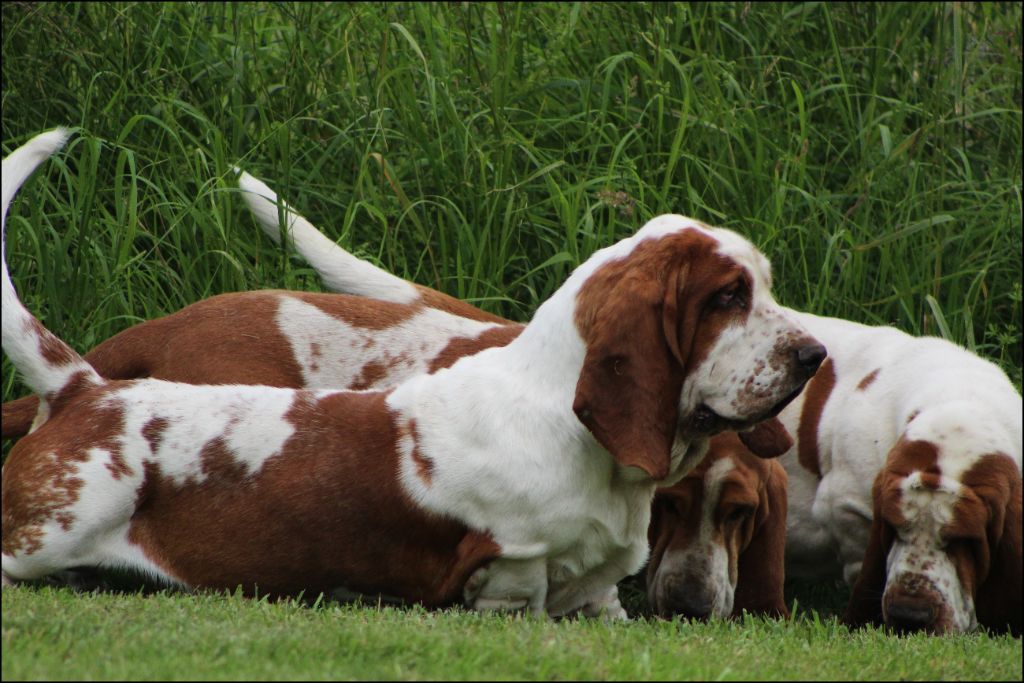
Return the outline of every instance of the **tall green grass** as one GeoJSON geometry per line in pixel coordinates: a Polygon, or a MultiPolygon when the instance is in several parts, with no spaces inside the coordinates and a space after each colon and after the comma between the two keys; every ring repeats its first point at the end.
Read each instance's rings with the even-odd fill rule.
{"type": "MultiPolygon", "coordinates": [[[[756,242],[773,261],[777,298],[795,308],[950,338],[997,362],[1021,384],[1021,45],[1021,3],[740,3],[695,4],[603,3],[493,4],[3,3],[2,117],[4,154],[45,128],[75,126],[79,135],[25,185],[8,218],[8,259],[19,294],[45,324],[82,352],[133,323],[165,314],[215,293],[271,287],[317,290],[321,286],[307,265],[261,236],[236,193],[229,168],[236,163],[268,183],[339,244],[391,271],[522,321],[593,251],[633,232],[654,214],[676,212],[735,229],[756,242]]],[[[60,675],[38,648],[93,632],[88,617],[62,631],[67,600],[20,591],[4,596],[4,675],[60,675]],[[17,660],[6,655],[11,643],[24,648],[17,660]]],[[[901,639],[855,658],[865,675],[970,677],[977,641],[949,641],[971,655],[958,659],[942,646],[900,669],[901,639]],[[896,660],[896,669],[870,668],[884,658],[896,660]],[[929,656],[950,669],[921,666],[929,656]]],[[[676,669],[651,659],[651,668],[573,668],[577,676],[772,675],[740,659],[733,668],[676,669]]],[[[720,638],[758,659],[763,633],[698,632],[684,658],[720,638]]],[[[1020,678],[1020,645],[1010,640],[1000,665],[991,675],[1020,678]]],[[[442,668],[352,669],[352,676],[444,675],[442,668]]],[[[18,397],[25,389],[3,358],[3,399],[18,397]]],[[[96,599],[102,619],[140,606],[96,599]]],[[[511,638],[515,652],[549,642],[544,635],[511,638]]],[[[507,675],[554,676],[561,662],[507,675]]],[[[600,658],[619,645],[599,640],[584,656],[600,658]]],[[[813,668],[777,669],[799,676],[831,675],[813,668]]],[[[794,629],[789,637],[812,646],[815,635],[794,629]]],[[[101,670],[108,676],[133,671],[116,662],[101,670]]],[[[386,660],[402,648],[397,642],[377,654],[386,660]]],[[[262,649],[258,625],[244,632],[262,649]]],[[[174,613],[190,609],[186,600],[165,607],[174,613]]],[[[810,649],[804,662],[826,661],[810,649]]],[[[212,610],[208,619],[237,619],[212,610]]],[[[261,675],[243,665],[236,674],[261,675]]]]}
{"type": "MultiPolygon", "coordinates": [[[[270,184],[340,243],[398,273],[516,319],[526,319],[579,261],[661,212],[678,212],[737,229],[759,244],[774,261],[777,295],[786,305],[951,338],[1001,363],[1019,384],[1021,360],[1021,5],[1011,4],[476,4],[9,4],[3,6],[3,145],[9,150],[43,128],[72,124],[82,132],[64,156],[32,181],[14,208],[10,235],[11,269],[27,302],[60,334],[83,350],[131,323],[171,311],[213,293],[261,287],[318,287],[309,270],[257,234],[232,190],[229,167],[237,162],[270,184]]],[[[5,371],[5,398],[14,387],[5,371]]]]}

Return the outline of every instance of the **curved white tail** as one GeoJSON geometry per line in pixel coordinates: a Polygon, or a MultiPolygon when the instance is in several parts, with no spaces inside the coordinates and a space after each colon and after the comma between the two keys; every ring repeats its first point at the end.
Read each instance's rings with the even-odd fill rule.
{"type": "Polygon", "coordinates": [[[262,181],[235,167],[239,175],[238,182],[244,198],[263,231],[277,243],[281,241],[278,202],[287,221],[286,230],[295,249],[320,275],[326,287],[337,292],[369,297],[399,303],[411,303],[421,296],[411,283],[349,253],[325,236],[307,220],[289,207],[262,181]]]}
{"type": "Polygon", "coordinates": [[[72,384],[93,383],[98,384],[104,382],[99,374],[76,352],[50,332],[26,309],[18,297],[10,278],[6,261],[6,214],[14,196],[25,181],[43,161],[63,147],[70,135],[69,130],[58,128],[36,136],[5,158],[2,163],[2,239],[0,243],[3,259],[2,306],[2,345],[16,369],[21,372],[28,386],[44,400],[51,400],[72,384]]]}

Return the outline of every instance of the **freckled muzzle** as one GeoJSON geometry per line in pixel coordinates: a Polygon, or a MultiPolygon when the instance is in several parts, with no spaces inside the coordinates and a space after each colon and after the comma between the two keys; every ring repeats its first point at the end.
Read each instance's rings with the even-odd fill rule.
{"type": "Polygon", "coordinates": [[[705,403],[700,403],[686,421],[687,432],[696,435],[709,436],[725,431],[741,431],[755,424],[776,416],[803,391],[806,384],[815,374],[827,356],[826,348],[815,339],[807,337],[783,354],[788,359],[786,373],[790,377],[789,385],[795,387],[766,410],[739,418],[727,418],[718,413],[705,403]]]}
{"type": "Polygon", "coordinates": [[[917,573],[904,573],[885,590],[882,603],[885,623],[900,633],[909,633],[924,631],[939,634],[947,632],[952,628],[947,608],[941,594],[933,582],[925,576],[917,573]]]}

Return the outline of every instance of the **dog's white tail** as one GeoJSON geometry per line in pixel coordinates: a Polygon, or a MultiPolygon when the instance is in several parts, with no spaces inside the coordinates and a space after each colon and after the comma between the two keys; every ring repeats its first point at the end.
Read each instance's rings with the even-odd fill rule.
{"type": "Polygon", "coordinates": [[[243,196],[264,232],[277,243],[281,241],[278,207],[279,202],[287,224],[286,228],[295,249],[320,275],[326,287],[337,292],[369,297],[399,303],[409,303],[421,297],[418,290],[409,282],[350,254],[325,236],[306,219],[291,209],[262,181],[235,167],[236,172],[240,173],[238,181],[240,188],[244,190],[243,196]]]}
{"type": "Polygon", "coordinates": [[[31,389],[43,399],[53,399],[70,384],[103,383],[102,378],[81,356],[50,332],[27,310],[19,299],[10,278],[6,261],[6,217],[11,200],[24,182],[43,161],[63,147],[70,134],[67,130],[60,128],[38,135],[3,159],[2,166],[2,227],[0,231],[0,247],[3,265],[2,300],[2,346],[31,389]]]}

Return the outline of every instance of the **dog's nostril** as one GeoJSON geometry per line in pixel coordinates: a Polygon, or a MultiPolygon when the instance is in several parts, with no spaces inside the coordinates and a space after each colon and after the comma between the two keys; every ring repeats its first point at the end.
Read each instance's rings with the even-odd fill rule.
{"type": "Polygon", "coordinates": [[[931,626],[935,619],[935,613],[931,607],[900,602],[894,602],[889,605],[886,621],[895,629],[906,632],[923,630],[931,626]]]}
{"type": "Polygon", "coordinates": [[[813,344],[801,347],[797,351],[797,360],[801,367],[811,372],[816,371],[827,356],[827,350],[822,344],[813,344]]]}

